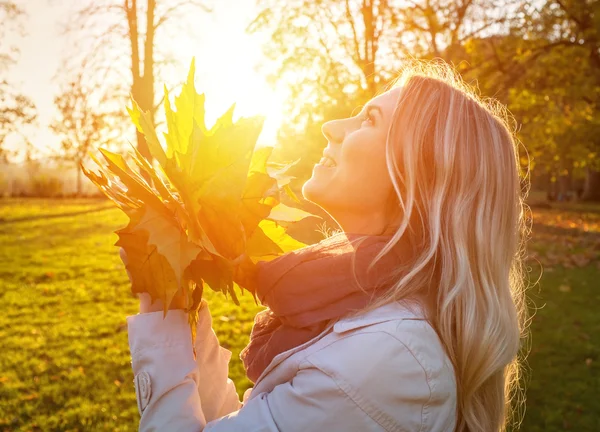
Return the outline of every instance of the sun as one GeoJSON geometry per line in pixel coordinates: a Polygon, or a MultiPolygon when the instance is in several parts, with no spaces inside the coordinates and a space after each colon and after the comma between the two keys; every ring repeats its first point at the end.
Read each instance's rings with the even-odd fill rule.
{"type": "Polygon", "coordinates": [[[191,58],[195,56],[196,72],[195,82],[197,91],[206,95],[206,118],[208,127],[235,102],[234,118],[262,115],[266,117],[262,133],[258,141],[258,145],[275,145],[277,131],[283,122],[284,103],[286,95],[283,89],[274,89],[266,82],[266,77],[256,70],[256,66],[265,61],[261,48],[256,39],[244,32],[244,26],[226,21],[206,25],[214,25],[213,29],[207,29],[206,34],[211,34],[211,44],[207,41],[202,43],[183,37],[173,44],[173,53],[180,60],[182,67],[177,73],[177,81],[185,79],[191,58]]]}
{"type": "Polygon", "coordinates": [[[261,77],[256,77],[251,81],[247,74],[244,82],[233,83],[227,80],[219,81],[215,80],[210,87],[204,88],[198,80],[198,91],[206,93],[206,118],[208,127],[235,102],[236,106],[234,114],[234,120],[240,117],[247,117],[261,115],[265,117],[265,121],[261,135],[258,140],[258,145],[275,145],[277,131],[283,120],[283,108],[284,100],[283,95],[275,91],[265,84],[261,83],[261,77]]]}

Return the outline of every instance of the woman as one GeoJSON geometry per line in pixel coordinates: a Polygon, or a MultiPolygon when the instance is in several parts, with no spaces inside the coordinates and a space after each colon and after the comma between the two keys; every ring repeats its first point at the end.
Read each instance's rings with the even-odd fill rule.
{"type": "MultiPolygon", "coordinates": [[[[181,310],[172,310],[163,322],[161,306],[142,298],[139,315],[128,317],[129,337],[142,430],[189,431],[502,431],[506,427],[518,387],[517,356],[521,338],[525,335],[523,293],[520,259],[523,209],[517,152],[504,112],[490,101],[483,102],[445,67],[428,65],[407,69],[391,89],[371,100],[356,117],[325,123],[322,130],[328,141],[323,158],[302,190],[304,197],[325,209],[344,230],[318,243],[260,265],[258,276],[258,296],[269,308],[256,316],[249,346],[240,354],[254,387],[239,402],[233,382],[226,377],[231,353],[220,346],[213,331],[207,303],[203,301],[197,332],[197,359],[193,360],[186,314],[181,310]]],[[[171,308],[183,309],[183,299],[176,299],[171,308]]]]}

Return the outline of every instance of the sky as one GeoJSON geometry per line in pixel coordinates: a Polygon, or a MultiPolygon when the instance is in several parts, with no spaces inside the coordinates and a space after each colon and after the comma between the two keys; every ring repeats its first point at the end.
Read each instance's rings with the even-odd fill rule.
{"type": "MultiPolygon", "coordinates": [[[[245,29],[256,13],[255,0],[213,0],[213,14],[191,18],[202,26],[198,40],[183,40],[174,46],[174,53],[185,67],[176,73],[181,81],[185,79],[192,55],[196,57],[196,87],[199,92],[206,92],[207,120],[209,124],[232,104],[236,102],[236,116],[266,115],[267,119],[259,143],[273,145],[277,128],[281,121],[281,114],[284,96],[282,92],[273,90],[255,68],[264,61],[260,45],[256,37],[245,34],[245,29]],[[202,62],[203,58],[211,58],[210,68],[202,62]]],[[[56,115],[53,101],[59,87],[53,79],[68,52],[68,39],[60,34],[60,24],[70,12],[82,4],[81,0],[19,0],[15,2],[25,9],[28,15],[23,23],[27,34],[24,38],[14,34],[8,34],[8,43],[18,46],[20,50],[18,61],[9,71],[9,80],[35,103],[38,114],[37,125],[23,128],[21,132],[33,142],[41,158],[59,148],[60,139],[47,128],[56,115]]],[[[23,138],[16,134],[7,138],[7,148],[18,149],[22,147],[23,138]]]]}

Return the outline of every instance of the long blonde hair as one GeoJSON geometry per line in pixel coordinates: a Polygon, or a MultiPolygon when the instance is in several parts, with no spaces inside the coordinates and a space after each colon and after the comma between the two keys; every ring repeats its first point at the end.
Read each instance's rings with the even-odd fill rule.
{"type": "Polygon", "coordinates": [[[457,432],[503,432],[510,422],[518,426],[525,395],[520,386],[520,346],[528,334],[522,261],[525,233],[525,180],[521,179],[516,138],[511,131],[507,110],[495,100],[483,100],[447,66],[439,63],[415,62],[405,69],[393,85],[402,87],[389,132],[386,147],[388,171],[393,183],[396,207],[401,217],[390,241],[375,259],[374,263],[393,248],[402,236],[411,236],[417,244],[416,255],[408,268],[402,265],[392,277],[395,285],[387,294],[374,300],[367,309],[372,309],[394,300],[417,298],[424,295],[431,300],[426,306],[427,314],[454,366],[457,384],[457,432]]]}

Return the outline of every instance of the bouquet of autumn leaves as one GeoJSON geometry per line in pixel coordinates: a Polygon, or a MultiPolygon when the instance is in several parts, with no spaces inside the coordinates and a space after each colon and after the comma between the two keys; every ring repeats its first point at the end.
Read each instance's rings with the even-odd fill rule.
{"type": "Polygon", "coordinates": [[[205,125],[204,95],[196,93],[194,83],[195,68],[193,59],[187,80],[175,102],[175,111],[171,106],[166,86],[164,104],[168,132],[164,134],[166,143],[165,149],[160,143],[149,112],[142,112],[134,99],[129,114],[137,128],[145,137],[151,154],[158,164],[158,170],[134,148],[131,157],[137,169],[132,169],[123,156],[101,149],[103,162],[91,155],[101,170],[97,174],[80,166],[86,176],[129,217],[129,224],[116,232],[119,238],[115,245],[122,247],[127,255],[133,293],[149,293],[153,302],[159,298],[164,304],[164,317],[175,294],[181,292],[186,299],[190,327],[194,341],[199,306],[205,286],[228,295],[239,305],[233,285],[254,294],[256,263],[261,260],[270,260],[286,252],[305,246],[287,234],[286,229],[290,223],[311,215],[301,210],[286,206],[280,200],[282,190],[298,201],[288,185],[291,177],[285,173],[292,164],[282,165],[268,162],[273,147],[254,148],[264,121],[262,117],[241,118],[233,124],[233,105],[209,130],[205,125]]]}

